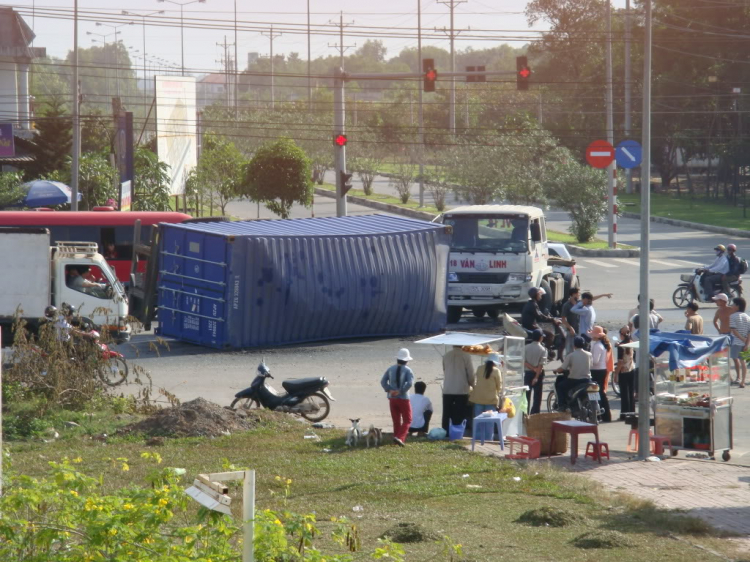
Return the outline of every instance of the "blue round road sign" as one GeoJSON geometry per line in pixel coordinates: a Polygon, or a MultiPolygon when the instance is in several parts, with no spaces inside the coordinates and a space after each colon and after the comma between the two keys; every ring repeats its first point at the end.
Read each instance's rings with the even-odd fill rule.
{"type": "Polygon", "coordinates": [[[615,152],[615,159],[618,167],[625,168],[634,168],[640,165],[642,161],[642,146],[637,141],[631,140],[624,140],[617,145],[615,152]]]}

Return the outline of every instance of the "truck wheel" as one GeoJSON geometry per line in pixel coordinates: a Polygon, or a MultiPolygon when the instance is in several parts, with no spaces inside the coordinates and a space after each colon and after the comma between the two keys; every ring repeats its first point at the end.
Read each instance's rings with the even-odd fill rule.
{"type": "Polygon", "coordinates": [[[491,308],[487,310],[487,313],[489,317],[493,319],[497,319],[501,313],[501,309],[496,307],[495,308],[491,308]]]}
{"type": "Polygon", "coordinates": [[[570,281],[565,283],[564,297],[564,301],[568,300],[570,296],[570,292],[572,288],[580,288],[580,281],[577,275],[573,275],[570,281]]]}
{"type": "Polygon", "coordinates": [[[482,318],[485,316],[486,310],[482,308],[473,308],[475,309],[471,309],[472,314],[477,318],[482,318]]]}
{"type": "Polygon", "coordinates": [[[448,323],[456,323],[460,320],[462,313],[462,307],[454,306],[448,306],[447,315],[447,319],[448,323]]]}
{"type": "Polygon", "coordinates": [[[553,304],[550,285],[546,278],[541,281],[540,286],[545,292],[545,294],[540,302],[540,309],[545,310],[552,311],[554,302],[553,304]]]}

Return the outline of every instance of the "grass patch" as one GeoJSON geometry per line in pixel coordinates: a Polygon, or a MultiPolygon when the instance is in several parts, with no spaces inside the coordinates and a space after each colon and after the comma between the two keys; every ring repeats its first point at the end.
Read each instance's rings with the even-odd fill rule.
{"type": "MultiPolygon", "coordinates": [[[[81,457],[80,469],[91,475],[103,475],[104,490],[144,484],[153,464],[139,457],[144,450],[158,451],[163,460],[161,466],[186,469],[185,485],[198,473],[249,467],[256,469],[257,508],[285,509],[301,513],[313,512],[323,533],[332,528],[331,517],[346,516],[356,527],[362,550],[353,554],[355,561],[367,561],[380,536],[425,539],[406,544],[407,560],[446,560],[441,553],[445,543],[437,544],[433,537],[450,537],[451,543],[461,543],[466,559],[488,561],[507,559],[510,547],[515,561],[582,561],[581,551],[574,541],[592,531],[617,529],[629,539],[634,559],[681,561],[698,553],[690,544],[665,537],[641,511],[645,505],[628,503],[609,496],[582,477],[560,471],[540,462],[525,466],[471,453],[456,444],[411,439],[406,449],[387,445],[377,448],[346,448],[343,430],[315,429],[318,439],[304,439],[310,428],[285,415],[269,412],[266,421],[251,431],[215,438],[165,439],[162,446],[152,448],[136,435],[110,437],[106,442],[77,437],[49,442],[10,442],[12,470],[32,477],[46,474],[49,461],[81,457]],[[559,510],[572,523],[564,527],[513,525],[524,513],[545,508],[559,510]],[[111,458],[128,458],[129,469],[126,473],[111,458]]],[[[603,547],[596,557],[600,562],[621,561],[623,552],[603,547]]],[[[724,553],[730,546],[708,535],[699,540],[724,553]]],[[[326,539],[321,546],[331,553],[343,553],[342,548],[326,539]]],[[[231,502],[238,517],[240,500],[231,502]]],[[[668,526],[670,515],[664,512],[662,524],[668,526]]],[[[236,499],[240,490],[233,486],[230,491],[236,499]]],[[[97,427],[112,436],[111,428],[97,427]]]]}
{"type": "MultiPolygon", "coordinates": [[[[411,200],[405,204],[401,202],[398,198],[380,194],[374,193],[371,195],[365,195],[364,191],[356,189],[351,189],[347,194],[370,200],[395,205],[404,208],[435,214],[436,215],[441,213],[435,207],[429,206],[419,207],[418,201],[413,201],[411,200]]],[[[317,185],[317,187],[331,191],[335,191],[335,186],[329,184],[317,185]]]]}
{"type": "Polygon", "coordinates": [[[584,524],[588,521],[579,513],[572,510],[546,506],[541,508],[527,511],[522,514],[517,521],[523,523],[534,526],[563,527],[575,524],[584,524]]]}
{"type": "MultiPolygon", "coordinates": [[[[589,242],[583,243],[578,242],[576,238],[571,234],[552,230],[547,230],[549,241],[558,243],[571,244],[584,248],[591,249],[608,249],[608,242],[597,238],[589,242]]],[[[620,249],[637,249],[633,246],[618,243],[617,247],[620,249]]]]}
{"type": "Polygon", "coordinates": [[[576,547],[584,549],[602,549],[629,548],[634,546],[634,542],[627,536],[619,531],[611,530],[595,530],[583,534],[575,538],[572,542],[576,547]]]}
{"type": "MultiPolygon", "coordinates": [[[[743,208],[712,199],[684,196],[679,197],[669,194],[651,193],[651,215],[715,226],[743,229],[750,229],[750,211],[747,219],[743,215],[743,208]]],[[[624,194],[618,196],[623,211],[636,213],[640,213],[640,194],[624,194]]]]}
{"type": "Polygon", "coordinates": [[[397,543],[415,543],[431,541],[436,541],[441,538],[437,533],[427,530],[417,523],[409,522],[400,522],[382,534],[380,538],[387,539],[397,543]]]}

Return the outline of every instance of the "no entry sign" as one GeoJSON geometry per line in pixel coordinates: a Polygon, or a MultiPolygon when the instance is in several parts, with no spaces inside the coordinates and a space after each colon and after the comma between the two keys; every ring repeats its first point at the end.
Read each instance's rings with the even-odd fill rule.
{"type": "Polygon", "coordinates": [[[609,166],[615,158],[615,150],[612,144],[611,144],[605,140],[596,140],[589,145],[586,152],[586,161],[593,167],[602,169],[609,166]]]}

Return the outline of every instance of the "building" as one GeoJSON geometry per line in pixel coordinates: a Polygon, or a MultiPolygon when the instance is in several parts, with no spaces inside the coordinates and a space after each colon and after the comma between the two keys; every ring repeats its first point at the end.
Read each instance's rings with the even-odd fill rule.
{"type": "Polygon", "coordinates": [[[227,93],[226,89],[227,81],[227,75],[223,73],[212,73],[206,75],[197,82],[197,104],[199,111],[208,106],[218,102],[226,104],[227,100],[227,93]]]}

